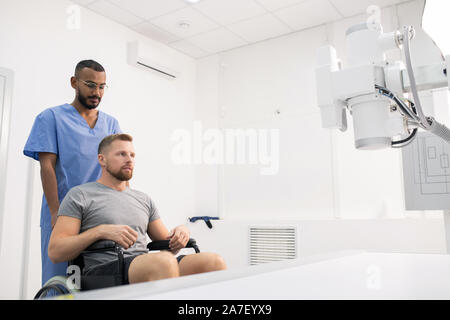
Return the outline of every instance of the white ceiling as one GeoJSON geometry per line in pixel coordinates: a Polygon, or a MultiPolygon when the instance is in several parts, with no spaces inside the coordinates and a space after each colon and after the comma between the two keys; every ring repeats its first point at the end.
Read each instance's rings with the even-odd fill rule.
{"type": "Polygon", "coordinates": [[[200,58],[212,54],[319,25],[348,17],[365,12],[370,5],[375,5],[383,7],[395,4],[407,0],[199,0],[195,5],[183,0],[72,0],[76,3],[128,27],[150,38],[166,44],[194,58],[200,58]]]}

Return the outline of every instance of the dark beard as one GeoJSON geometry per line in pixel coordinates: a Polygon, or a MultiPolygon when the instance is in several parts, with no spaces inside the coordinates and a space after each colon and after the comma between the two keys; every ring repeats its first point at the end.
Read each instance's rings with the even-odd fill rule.
{"type": "Polygon", "coordinates": [[[115,178],[120,181],[128,181],[132,178],[133,172],[132,170],[129,174],[127,174],[124,173],[120,170],[116,171],[118,172],[113,172],[112,169],[111,171],[107,165],[106,168],[107,172],[113,176],[115,178]]]}
{"type": "Polygon", "coordinates": [[[100,97],[96,96],[95,97],[98,98],[99,103],[95,106],[96,105],[92,105],[88,104],[87,99],[92,98],[93,98],[92,96],[87,98],[83,96],[79,93],[78,96],[78,101],[86,108],[90,110],[97,108],[100,103],[101,99],[100,97]]]}

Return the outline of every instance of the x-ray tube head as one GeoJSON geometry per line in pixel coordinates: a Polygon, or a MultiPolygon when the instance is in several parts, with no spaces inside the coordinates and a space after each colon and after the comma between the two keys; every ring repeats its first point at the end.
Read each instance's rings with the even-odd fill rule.
{"type": "Polygon", "coordinates": [[[389,115],[390,105],[388,100],[378,95],[367,95],[350,99],[349,104],[352,111],[353,124],[354,130],[355,146],[357,149],[370,150],[386,148],[391,147],[391,136],[389,133],[389,126],[390,120],[389,115]]]}

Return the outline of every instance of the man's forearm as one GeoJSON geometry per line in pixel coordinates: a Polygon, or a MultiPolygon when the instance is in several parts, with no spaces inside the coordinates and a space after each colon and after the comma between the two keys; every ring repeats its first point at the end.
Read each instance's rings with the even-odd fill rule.
{"type": "Polygon", "coordinates": [[[41,178],[44,195],[45,195],[50,212],[54,221],[58,212],[59,206],[59,201],[57,183],[56,175],[55,170],[52,166],[48,165],[41,165],[41,178]]]}
{"type": "Polygon", "coordinates": [[[80,255],[80,253],[96,241],[101,240],[103,236],[100,231],[101,226],[100,226],[87,230],[77,235],[64,237],[55,237],[53,233],[51,236],[48,249],[48,254],[53,263],[57,263],[65,261],[69,261],[75,258],[80,255]]]}

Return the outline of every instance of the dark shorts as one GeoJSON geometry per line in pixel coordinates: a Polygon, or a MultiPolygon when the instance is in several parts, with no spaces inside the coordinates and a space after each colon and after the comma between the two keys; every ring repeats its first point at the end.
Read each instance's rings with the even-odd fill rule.
{"type": "MultiPolygon", "coordinates": [[[[102,264],[93,268],[83,275],[87,276],[120,276],[118,267],[118,259],[108,263],[102,264]]],[[[133,255],[124,257],[124,263],[123,268],[124,274],[124,279],[123,284],[129,284],[128,271],[132,261],[140,255],[133,255]]],[[[180,255],[176,257],[178,264],[186,255],[180,255]]]]}

